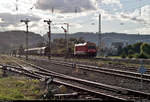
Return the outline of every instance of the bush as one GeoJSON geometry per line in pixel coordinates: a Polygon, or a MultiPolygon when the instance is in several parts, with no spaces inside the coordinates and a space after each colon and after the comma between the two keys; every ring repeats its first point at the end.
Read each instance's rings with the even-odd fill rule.
{"type": "Polygon", "coordinates": [[[129,55],[134,54],[134,51],[131,49],[129,49],[128,54],[131,54],[129,55]]]}
{"type": "Polygon", "coordinates": [[[122,53],[121,56],[121,58],[126,58],[126,54],[124,53],[122,53]]]}
{"type": "Polygon", "coordinates": [[[133,58],[134,56],[130,54],[129,56],[128,54],[128,58],[133,58]]]}
{"type": "Polygon", "coordinates": [[[141,54],[137,57],[139,58],[148,59],[150,57],[148,55],[144,53],[139,53],[141,54]]]}
{"type": "Polygon", "coordinates": [[[8,95],[2,94],[0,94],[0,100],[15,100],[15,98],[8,95]]]}
{"type": "Polygon", "coordinates": [[[137,53],[136,52],[133,56],[135,57],[133,58],[139,58],[139,54],[137,53]]]}

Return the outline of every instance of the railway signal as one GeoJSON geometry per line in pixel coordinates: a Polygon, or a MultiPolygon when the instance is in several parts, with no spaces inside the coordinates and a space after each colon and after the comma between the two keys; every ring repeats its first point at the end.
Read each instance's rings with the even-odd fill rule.
{"type": "Polygon", "coordinates": [[[48,58],[50,61],[51,57],[51,25],[52,21],[50,19],[48,20],[44,20],[44,23],[45,21],[48,25],[49,30],[48,35],[49,41],[48,46],[49,50],[48,53],[49,51],[48,58]]]}
{"type": "Polygon", "coordinates": [[[27,20],[21,20],[22,23],[23,21],[26,25],[26,60],[28,60],[28,23],[31,21],[27,19],[29,18],[25,19],[27,20]]]}
{"type": "Polygon", "coordinates": [[[66,29],[62,26],[61,28],[63,29],[65,33],[65,37],[66,49],[65,58],[67,58],[69,45],[68,42],[67,32],[69,35],[69,23],[62,23],[67,25],[67,29],[66,29]]]}
{"type": "Polygon", "coordinates": [[[67,30],[64,28],[62,27],[64,26],[60,27],[64,30],[65,34],[65,42],[66,48],[65,55],[65,59],[67,57],[68,47],[68,43],[66,35],[67,34],[67,30]]]}

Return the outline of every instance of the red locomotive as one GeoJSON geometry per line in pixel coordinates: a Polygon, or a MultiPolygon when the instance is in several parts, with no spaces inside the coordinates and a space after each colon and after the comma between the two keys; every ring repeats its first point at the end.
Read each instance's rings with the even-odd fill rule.
{"type": "Polygon", "coordinates": [[[96,44],[95,43],[87,42],[86,43],[80,44],[75,44],[74,51],[74,55],[77,56],[82,56],[95,57],[97,53],[96,46],[96,44]]]}

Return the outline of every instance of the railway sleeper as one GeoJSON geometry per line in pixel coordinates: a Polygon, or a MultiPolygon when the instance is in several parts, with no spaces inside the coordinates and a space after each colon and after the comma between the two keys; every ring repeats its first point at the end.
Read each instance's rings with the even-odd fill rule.
{"type": "Polygon", "coordinates": [[[136,97],[142,99],[148,99],[149,100],[150,99],[150,95],[146,93],[144,95],[144,91],[142,94],[142,92],[138,92],[128,91],[129,92],[125,95],[130,95],[136,98],[136,97]]]}
{"type": "MultiPolygon", "coordinates": [[[[110,91],[111,91],[121,94],[127,94],[128,92],[124,90],[121,90],[120,88],[120,90],[112,88],[110,88],[103,86],[93,85],[96,87],[110,91]]],[[[38,72],[39,74],[45,74],[47,73],[38,72]]],[[[80,83],[85,84],[84,82],[80,82],[80,83]]],[[[36,72],[36,73],[37,73],[37,72],[36,72]]]]}
{"type": "MultiPolygon", "coordinates": [[[[98,88],[103,89],[110,91],[115,92],[119,94],[125,95],[128,94],[128,91],[120,89],[109,88],[104,86],[94,85],[93,83],[93,86],[98,88]]],[[[89,85],[83,82],[80,82],[82,84],[87,85],[89,85]]]]}
{"type": "MultiPolygon", "coordinates": [[[[130,94],[138,97],[141,96],[139,97],[143,97],[147,99],[148,97],[148,100],[150,95],[149,94],[145,94],[143,91],[143,93],[139,92],[137,92],[130,90],[132,91],[128,90],[129,91],[122,90],[112,89],[114,88],[110,89],[109,89],[106,87],[102,87],[104,88],[112,91],[112,90],[119,93],[126,94],[130,95],[130,94]]],[[[101,87],[100,86],[100,88],[101,88],[101,87]]]]}
{"type": "Polygon", "coordinates": [[[63,97],[64,98],[75,98],[79,96],[80,95],[76,92],[72,93],[62,94],[54,94],[54,97],[59,98],[63,97]]]}

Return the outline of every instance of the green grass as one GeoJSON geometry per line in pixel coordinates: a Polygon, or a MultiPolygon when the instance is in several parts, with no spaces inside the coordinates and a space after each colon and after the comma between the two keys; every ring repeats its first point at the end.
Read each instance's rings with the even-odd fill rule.
{"type": "MultiPolygon", "coordinates": [[[[37,80],[31,80],[30,78],[30,80],[24,77],[19,77],[21,76],[17,77],[13,76],[8,75],[10,76],[3,78],[2,76],[2,72],[0,68],[0,100],[22,100],[39,99],[39,97],[43,94],[43,90],[39,87],[42,87],[40,86],[40,82],[37,80]]],[[[13,57],[9,57],[4,55],[0,55],[0,63],[7,64],[12,63],[11,60],[12,58],[13,60],[13,57]]]]}
{"type": "Polygon", "coordinates": [[[41,92],[43,92],[40,88],[40,84],[38,80],[29,80],[23,77],[22,78],[12,77],[8,77],[6,78],[0,78],[0,100],[24,100],[37,99],[41,99],[39,98],[43,93],[41,92]]]}
{"type": "Polygon", "coordinates": [[[5,55],[0,55],[0,63],[3,64],[11,65],[12,63],[12,57],[5,55]]]}

